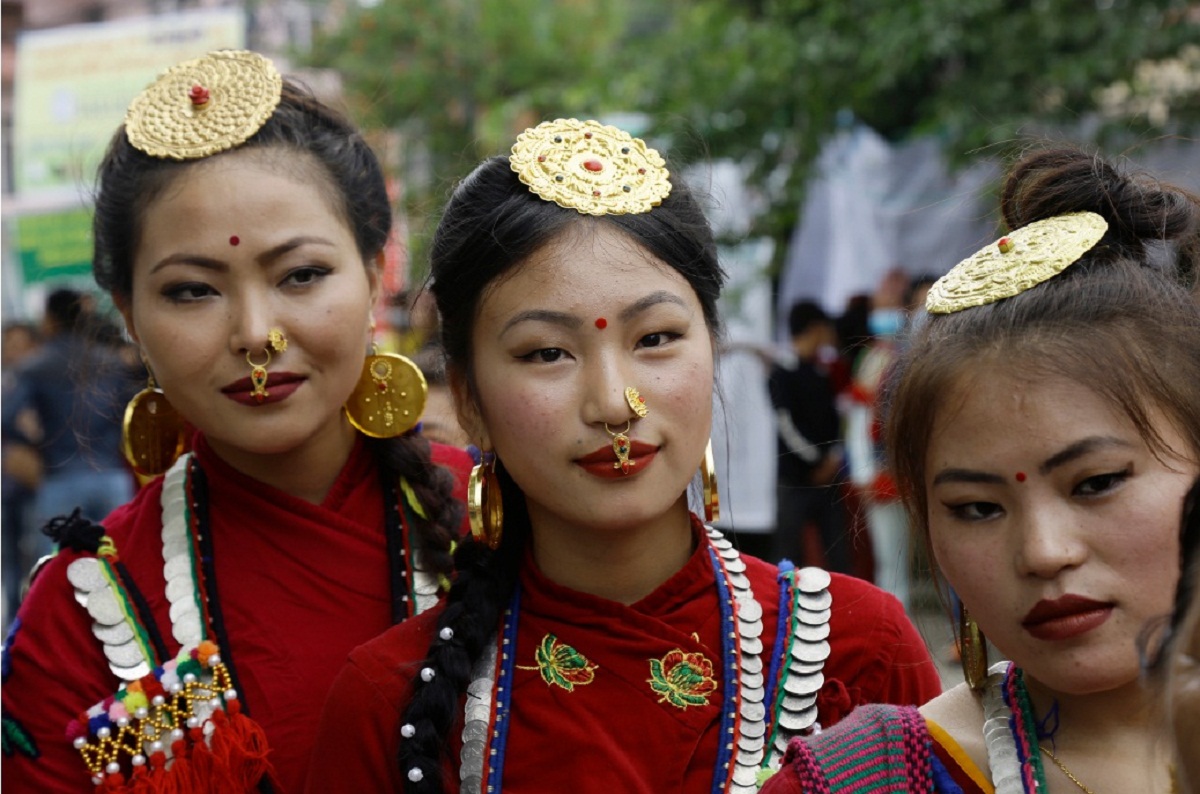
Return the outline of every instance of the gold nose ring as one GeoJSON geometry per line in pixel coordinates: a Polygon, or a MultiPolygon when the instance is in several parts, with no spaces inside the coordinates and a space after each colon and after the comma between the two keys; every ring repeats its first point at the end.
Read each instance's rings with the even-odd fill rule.
{"type": "Polygon", "coordinates": [[[648,413],[648,409],[645,399],[641,397],[638,391],[635,387],[629,386],[624,389],[624,396],[630,408],[638,418],[644,418],[648,413]]]}
{"type": "Polygon", "coordinates": [[[617,459],[612,468],[621,470],[623,474],[629,474],[636,465],[636,461],[629,460],[630,442],[627,434],[631,426],[631,420],[627,419],[625,429],[615,432],[610,429],[607,423],[604,423],[604,428],[613,438],[612,446],[617,459]]]}
{"type": "Polygon", "coordinates": [[[263,349],[267,359],[259,365],[252,360],[252,351],[247,351],[246,360],[252,369],[250,377],[252,385],[252,395],[260,404],[269,394],[265,388],[268,380],[267,366],[271,363],[271,353],[268,347],[263,349]]]}

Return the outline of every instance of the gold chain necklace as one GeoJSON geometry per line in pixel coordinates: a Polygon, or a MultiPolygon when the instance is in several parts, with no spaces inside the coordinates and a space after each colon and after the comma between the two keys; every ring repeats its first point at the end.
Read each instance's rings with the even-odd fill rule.
{"type": "Polygon", "coordinates": [[[1092,790],[1083,783],[1048,749],[1044,746],[1039,746],[1040,750],[1081,790],[1087,794],[1095,794],[1092,790]]]}

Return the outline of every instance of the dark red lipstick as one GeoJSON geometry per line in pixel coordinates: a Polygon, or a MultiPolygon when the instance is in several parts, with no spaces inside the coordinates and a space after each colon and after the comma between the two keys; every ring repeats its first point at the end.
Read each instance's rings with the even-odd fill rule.
{"type": "Polygon", "coordinates": [[[1035,638],[1048,641],[1058,641],[1070,639],[1080,636],[1100,626],[1110,617],[1113,607],[1111,603],[1101,602],[1078,595],[1068,594],[1055,599],[1039,601],[1027,614],[1022,622],[1023,627],[1035,638]]]}
{"type": "Polygon", "coordinates": [[[247,377],[238,380],[225,386],[221,390],[226,396],[240,404],[250,406],[266,405],[284,400],[297,390],[306,378],[297,374],[288,372],[268,373],[268,378],[265,388],[268,394],[261,399],[253,395],[253,384],[251,378],[247,377]]]}
{"type": "Polygon", "coordinates": [[[656,446],[636,440],[630,440],[629,460],[632,465],[628,473],[623,472],[618,463],[616,454],[611,444],[605,446],[575,460],[577,464],[593,475],[604,478],[622,478],[635,475],[650,465],[658,450],[656,446]]]}

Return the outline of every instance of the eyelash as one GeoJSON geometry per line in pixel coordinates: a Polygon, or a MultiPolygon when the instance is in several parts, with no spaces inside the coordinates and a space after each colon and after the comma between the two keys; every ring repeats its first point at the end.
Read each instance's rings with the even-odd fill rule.
{"type": "MultiPolygon", "coordinates": [[[[1132,468],[1128,466],[1120,470],[1091,476],[1084,479],[1072,488],[1072,495],[1087,498],[1096,498],[1105,496],[1126,481],[1132,474],[1132,468]]],[[[1001,509],[997,504],[985,501],[970,501],[958,504],[945,504],[947,508],[956,519],[966,522],[979,522],[986,521],[998,514],[1001,509]],[[971,515],[972,512],[978,513],[981,505],[992,509],[987,515],[971,515]]]]}
{"type": "Polygon", "coordinates": [[[191,282],[182,284],[173,285],[162,290],[163,296],[173,303],[189,303],[198,301],[216,292],[209,285],[197,282],[191,282]],[[204,294],[193,294],[199,292],[204,294]]]}
{"type": "MultiPolygon", "coordinates": [[[[189,282],[166,287],[161,292],[171,303],[185,303],[196,302],[217,292],[211,285],[200,282],[189,282]]],[[[332,268],[313,265],[307,265],[290,270],[280,282],[280,286],[303,288],[308,287],[332,273],[332,268]],[[303,276],[305,280],[297,280],[303,276]]]]}

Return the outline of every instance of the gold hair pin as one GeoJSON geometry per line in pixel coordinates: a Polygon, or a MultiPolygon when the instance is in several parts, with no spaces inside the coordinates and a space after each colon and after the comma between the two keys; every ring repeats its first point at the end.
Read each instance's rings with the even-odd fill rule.
{"type": "Polygon", "coordinates": [[[926,310],[931,314],[948,314],[1014,296],[1059,274],[1093,248],[1106,232],[1108,224],[1100,215],[1090,212],[1078,212],[1048,218],[1017,229],[962,261],[932,286],[926,299],[926,310]]]}
{"type": "Polygon", "coordinates": [[[270,117],[281,99],[282,78],[270,60],[256,53],[238,50],[215,51],[203,57],[178,64],[165,72],[130,104],[125,117],[125,133],[131,145],[150,156],[180,160],[203,158],[240,145],[254,135],[270,117]]]}
{"type": "Polygon", "coordinates": [[[533,192],[543,199],[587,215],[626,214],[643,213],[660,204],[670,193],[671,185],[665,162],[656,150],[618,128],[590,120],[558,119],[527,130],[518,137],[512,148],[509,166],[533,192]]]}

